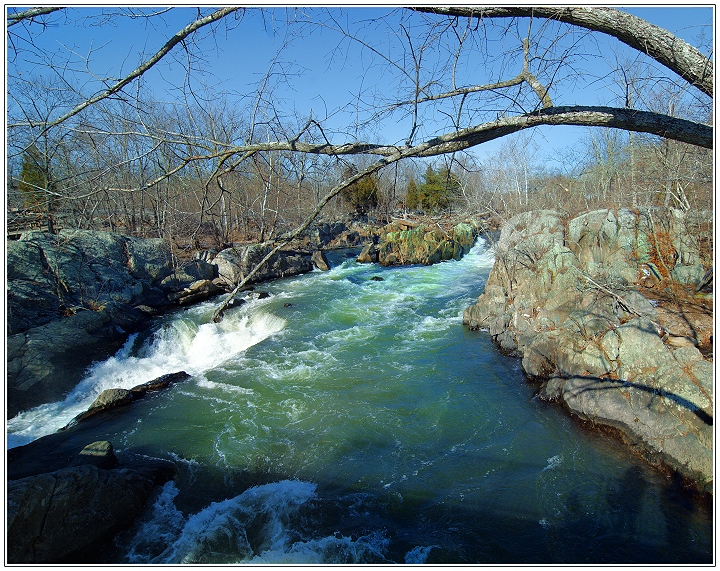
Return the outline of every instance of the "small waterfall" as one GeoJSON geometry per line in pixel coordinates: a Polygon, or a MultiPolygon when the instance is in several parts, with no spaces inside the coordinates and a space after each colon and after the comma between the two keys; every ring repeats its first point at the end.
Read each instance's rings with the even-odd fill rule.
{"type": "Polygon", "coordinates": [[[129,389],[165,374],[183,370],[193,376],[202,377],[204,373],[235,359],[244,351],[283,329],[286,324],[285,320],[263,310],[261,302],[253,302],[228,313],[227,317],[219,323],[213,323],[210,319],[213,304],[206,303],[168,320],[148,339],[139,347],[135,347],[138,335],[131,335],[125,344],[113,357],[91,366],[85,377],[63,401],[45,404],[21,413],[8,421],[7,428],[9,449],[58,430],[87,409],[102,391],[113,388],[129,389]]]}

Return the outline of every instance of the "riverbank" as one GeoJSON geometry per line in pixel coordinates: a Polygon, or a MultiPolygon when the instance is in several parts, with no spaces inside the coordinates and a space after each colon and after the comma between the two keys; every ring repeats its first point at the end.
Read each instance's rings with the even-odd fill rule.
{"type": "MultiPolygon", "coordinates": [[[[598,498],[588,513],[603,513],[605,492],[626,498],[619,504],[645,506],[610,518],[642,518],[642,513],[657,513],[660,506],[637,490],[658,485],[640,466],[628,463],[621,450],[584,436],[532,397],[535,389],[520,382],[516,361],[505,359],[488,346],[487,335],[460,328],[460,315],[484,282],[492,260],[491,253],[475,250],[468,258],[428,267],[387,268],[334,259],[333,270],[267,284],[268,296],[241,304],[220,325],[207,322],[207,304],[194,305],[181,312],[159,318],[153,335],[140,335],[120,354],[98,366],[66,404],[94,400],[85,393],[110,386],[128,390],[162,372],[190,365],[191,380],[68,429],[77,447],[69,454],[55,435],[23,450],[27,457],[60,454],[64,463],[81,452],[81,440],[112,441],[120,464],[111,469],[134,469],[124,458],[139,452],[172,460],[179,474],[162,489],[164,510],[181,510],[187,531],[173,530],[167,545],[135,552],[139,562],[174,562],[169,551],[187,549],[196,562],[208,562],[192,543],[194,518],[223,518],[211,502],[245,513],[254,494],[289,493],[271,501],[292,502],[296,488],[262,488],[263,483],[293,480],[316,489],[317,498],[301,509],[306,516],[321,517],[311,506],[324,505],[320,512],[338,513],[340,519],[318,523],[312,541],[333,544],[348,562],[401,562],[414,557],[440,563],[509,561],[477,544],[477,537],[487,537],[491,529],[474,529],[480,520],[503,532],[489,541],[504,545],[502,552],[523,553],[522,561],[557,561],[543,534],[559,541],[555,527],[566,529],[560,552],[572,553],[573,532],[613,534],[627,525],[599,530],[597,518],[573,520],[572,497],[598,498]],[[443,539],[442,525],[425,541],[414,528],[420,515],[473,530],[473,541],[460,548],[443,539]],[[381,530],[359,538],[347,521],[371,530],[371,523],[347,512],[362,492],[369,498],[363,509],[396,530],[386,537],[381,530]],[[533,538],[527,551],[512,545],[519,526],[533,538]],[[322,536],[327,525],[344,537],[322,536]],[[400,530],[413,539],[399,540],[400,530]],[[353,561],[350,551],[364,554],[353,561]],[[529,473],[537,485],[528,486],[529,473]]],[[[660,552],[663,561],[701,557],[679,548],[657,531],[652,543],[666,547],[636,556],[630,539],[622,539],[616,553],[627,561],[650,560],[660,552]]],[[[218,538],[202,536],[230,562],[269,555],[259,540],[243,555],[215,544],[218,538]]],[[[283,519],[283,533],[295,538],[308,532],[283,519]]],[[[312,543],[301,543],[309,561],[318,556],[312,543]]],[[[26,422],[47,424],[40,410],[26,422]]],[[[258,513],[266,513],[264,504],[250,503],[258,513]]],[[[594,551],[591,560],[605,560],[602,551],[594,551]]],[[[283,547],[284,558],[292,551],[292,542],[283,547]]]]}
{"type": "Polygon", "coordinates": [[[464,323],[470,328],[487,330],[501,351],[521,357],[524,373],[540,385],[539,397],[559,403],[583,422],[614,433],[650,463],[668,470],[702,493],[713,494],[713,309],[712,294],[707,291],[707,272],[686,228],[681,212],[635,212],[625,209],[615,212],[607,210],[592,212],[568,221],[554,211],[529,212],[515,217],[504,227],[496,249],[496,260],[485,289],[476,304],[465,310],[464,323]]]}

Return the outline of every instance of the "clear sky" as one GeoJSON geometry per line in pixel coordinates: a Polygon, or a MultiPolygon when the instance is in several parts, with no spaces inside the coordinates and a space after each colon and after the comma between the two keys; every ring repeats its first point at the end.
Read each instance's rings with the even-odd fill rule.
{"type": "MultiPolygon", "coordinates": [[[[247,105],[249,95],[266,74],[273,59],[277,57],[274,70],[287,72],[285,76],[273,75],[270,82],[274,100],[286,115],[307,116],[311,109],[315,118],[329,115],[359,94],[364,104],[397,96],[398,80],[369,49],[347,39],[331,29],[328,13],[323,14],[324,27],[297,25],[288,30],[284,24],[286,17],[294,13],[301,20],[301,10],[277,8],[264,11],[249,10],[240,22],[221,26],[214,35],[200,31],[201,59],[192,63],[199,72],[194,75],[195,84],[206,83],[211,91],[225,91],[241,105],[247,105]]],[[[75,78],[89,93],[99,85],[88,81],[87,69],[97,77],[119,77],[131,71],[142,59],[155,52],[170,36],[192,20],[195,8],[175,9],[151,19],[112,18],[76,19],[98,13],[98,8],[73,8],[67,15],[49,18],[53,25],[43,29],[33,25],[34,40],[57,63],[71,60],[75,78]]],[[[712,6],[687,5],[678,7],[633,7],[628,11],[670,31],[697,47],[712,40],[714,15],[712,6]]],[[[363,7],[330,12],[339,22],[357,32],[368,45],[380,51],[399,39],[398,12],[379,24],[376,17],[388,14],[393,8],[363,7]]],[[[183,83],[187,53],[177,45],[171,56],[146,75],[145,82],[158,99],[171,100],[179,94],[175,86],[183,83]]],[[[555,104],[609,104],[612,94],[588,76],[576,82],[562,84],[554,96],[555,104]]],[[[532,135],[546,154],[551,155],[558,149],[567,148],[588,131],[583,128],[556,127],[539,129],[532,135]]],[[[592,75],[603,76],[606,64],[596,54],[610,56],[610,63],[630,52],[614,39],[603,40],[584,58],[578,55],[578,64],[592,75]]],[[[393,116],[376,131],[352,131],[346,136],[385,143],[403,142],[409,131],[409,120],[393,116]]],[[[27,61],[12,59],[13,49],[8,47],[8,77],[49,73],[34,55],[27,61]]],[[[464,78],[468,82],[484,82],[484,63],[467,59],[464,78]]],[[[352,113],[338,113],[329,119],[328,123],[337,129],[357,119],[352,113]]],[[[428,116],[421,127],[420,138],[433,135],[432,116],[428,116]]],[[[498,148],[502,141],[484,145],[477,154],[498,148]]],[[[503,72],[507,78],[520,71],[514,67],[503,72]]],[[[13,47],[26,48],[21,34],[13,47]]],[[[503,49],[507,45],[499,40],[492,49],[503,49]]],[[[429,55],[425,60],[431,67],[436,61],[429,55]]]]}

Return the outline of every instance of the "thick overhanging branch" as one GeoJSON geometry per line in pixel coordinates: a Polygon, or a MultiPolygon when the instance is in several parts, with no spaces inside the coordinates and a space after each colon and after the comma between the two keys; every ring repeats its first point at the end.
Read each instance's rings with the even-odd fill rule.
{"type": "MultiPolygon", "coordinates": [[[[392,146],[359,142],[337,145],[326,143],[319,144],[298,142],[294,139],[289,141],[274,141],[237,146],[204,155],[185,157],[180,164],[153,180],[135,189],[113,189],[128,192],[147,189],[170,177],[195,161],[218,159],[221,166],[234,155],[242,155],[237,164],[255,153],[279,151],[332,156],[353,155],[376,155],[384,157],[375,169],[363,171],[358,178],[377,171],[385,165],[407,157],[428,157],[466,150],[486,142],[498,139],[525,129],[541,126],[563,125],[616,128],[629,131],[646,133],[706,148],[713,148],[713,130],[711,126],[673,117],[658,113],[630,109],[595,106],[560,106],[545,108],[536,112],[517,116],[501,117],[496,120],[441,135],[415,146],[392,146]]],[[[222,169],[223,174],[231,171],[233,166],[222,169]]],[[[335,196],[342,188],[328,198],[335,196]]]]}
{"type": "Polygon", "coordinates": [[[390,146],[358,142],[340,145],[303,143],[291,141],[271,142],[240,146],[223,151],[229,154],[269,151],[290,151],[313,154],[330,155],[380,155],[388,158],[403,153],[409,153],[413,156],[432,156],[469,148],[527,128],[545,125],[564,125],[609,127],[651,134],[711,149],[713,145],[713,130],[710,126],[658,113],[621,108],[594,106],[558,106],[545,108],[537,112],[517,116],[501,117],[496,120],[439,136],[417,146],[390,146]]]}
{"type": "Polygon", "coordinates": [[[522,6],[520,7],[413,7],[414,11],[459,17],[492,18],[517,17],[536,17],[556,20],[606,34],[651,57],[708,95],[712,97],[714,88],[714,73],[712,61],[695,48],[666,30],[633,15],[613,8],[601,7],[542,7],[522,6]]]}
{"type": "Polygon", "coordinates": [[[430,156],[464,150],[524,129],[544,125],[563,125],[607,127],[652,134],[665,138],[707,148],[713,148],[713,130],[710,126],[657,113],[620,108],[585,106],[559,106],[546,108],[534,113],[510,117],[502,117],[496,120],[439,137],[427,152],[418,156],[430,156]]]}
{"type": "MultiPolygon", "coordinates": [[[[345,145],[338,147],[327,145],[317,146],[317,151],[327,154],[343,154],[338,151],[362,153],[363,149],[377,153],[381,150],[389,154],[355,175],[342,181],[327,193],[317,204],[315,208],[300,226],[270,242],[276,245],[237,285],[215,312],[213,318],[216,322],[222,319],[224,312],[234,297],[277,252],[307,229],[329,201],[358,180],[376,172],[389,165],[406,158],[434,156],[466,149],[529,127],[544,125],[579,125],[612,127],[654,134],[706,147],[712,149],[712,127],[684,120],[649,112],[599,107],[552,107],[538,112],[517,117],[501,118],[493,122],[446,134],[414,146],[396,147],[384,147],[362,144],[345,145]]],[[[272,143],[272,151],[284,143],[272,143]]],[[[300,150],[296,148],[287,150],[300,150]]]]}
{"type": "Polygon", "coordinates": [[[11,13],[7,15],[7,27],[12,26],[22,21],[44,15],[50,14],[50,13],[64,9],[64,7],[36,7],[20,12],[11,13]]]}

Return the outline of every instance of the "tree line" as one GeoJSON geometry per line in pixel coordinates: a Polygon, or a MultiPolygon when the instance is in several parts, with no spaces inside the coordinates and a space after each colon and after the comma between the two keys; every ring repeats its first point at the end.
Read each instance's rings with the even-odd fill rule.
{"type": "MultiPolygon", "coordinates": [[[[712,206],[712,61],[693,46],[631,15],[609,8],[429,8],[392,11],[396,42],[386,52],[364,40],[362,27],[353,30],[331,11],[290,11],[284,24],[300,33],[331,30],[397,75],[396,94],[361,94],[351,106],[367,118],[340,131],[330,131],[329,117],[280,110],[276,90],[279,82],[293,79],[274,58],[264,78],[241,99],[196,80],[199,72],[191,57],[202,52],[201,31],[217,43],[222,34],[240,33],[249,8],[200,9],[194,18],[126,76],[105,79],[102,88],[85,90],[76,61],[60,62],[36,41],[45,26],[91,25],[82,11],[54,8],[8,12],[8,222],[35,214],[48,227],[101,228],[140,235],[199,241],[276,240],[279,244],[321,215],[332,218],[348,215],[385,217],[410,212],[495,216],[499,221],[528,208],[553,207],[575,212],[607,205],[630,206],[664,205],[689,210],[706,210],[712,206]],[[636,58],[615,57],[614,69],[604,80],[616,94],[608,106],[554,105],[556,85],[580,78],[585,37],[609,35],[639,51],[636,58]],[[525,134],[535,125],[588,125],[587,141],[564,157],[554,157],[552,170],[532,157],[544,155],[525,134]],[[154,66],[182,47],[188,55],[186,77],[174,101],[156,99],[144,79],[154,66]],[[354,136],[336,143],[348,131],[366,132],[398,117],[408,121],[407,140],[393,144],[365,142],[354,136]],[[477,59],[499,70],[484,83],[461,82],[461,70],[477,59]],[[471,150],[499,137],[507,141],[496,154],[480,159],[471,150]],[[24,58],[36,62],[34,74],[21,73],[12,64],[24,58]],[[429,116],[445,118],[436,131],[428,131],[429,116]],[[498,38],[507,46],[496,53],[487,47],[498,38]],[[365,98],[376,102],[361,110],[365,98]]],[[[100,16],[152,20],[163,16],[150,10],[133,12],[107,8],[100,16]]]]}

